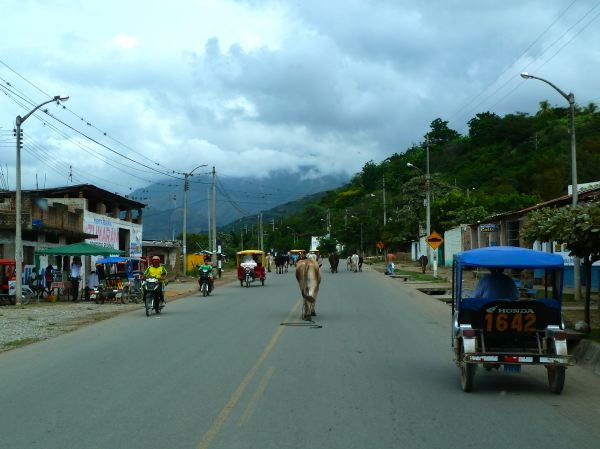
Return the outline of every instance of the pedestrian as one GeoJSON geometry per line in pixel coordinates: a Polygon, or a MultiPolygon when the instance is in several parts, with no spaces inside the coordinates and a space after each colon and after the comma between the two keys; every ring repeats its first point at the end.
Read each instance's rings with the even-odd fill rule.
{"type": "Polygon", "coordinates": [[[95,270],[92,270],[90,274],[87,278],[87,284],[85,288],[85,300],[89,300],[90,294],[90,292],[94,290],[98,287],[99,283],[99,279],[97,274],[95,270]]]}
{"type": "Polygon", "coordinates": [[[71,286],[72,302],[76,302],[78,299],[78,295],[79,285],[81,277],[81,260],[79,257],[75,257],[71,265],[71,286]]]}
{"type": "Polygon", "coordinates": [[[49,297],[52,291],[52,290],[51,286],[53,281],[53,265],[49,264],[46,269],[44,273],[44,276],[45,286],[47,290],[47,294],[49,297]]]}
{"type": "Polygon", "coordinates": [[[387,263],[386,275],[390,275],[394,274],[394,268],[395,254],[391,251],[389,251],[386,257],[387,263]]]}

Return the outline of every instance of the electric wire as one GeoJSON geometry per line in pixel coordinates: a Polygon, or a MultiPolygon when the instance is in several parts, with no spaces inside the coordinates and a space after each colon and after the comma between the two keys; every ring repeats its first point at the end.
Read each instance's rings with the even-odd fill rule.
{"type": "MultiPolygon", "coordinates": [[[[516,76],[512,76],[492,92],[463,114],[453,116],[461,119],[469,115],[470,112],[479,108],[484,103],[496,95],[508,85],[519,79],[516,76]]],[[[574,23],[545,49],[543,53],[545,54],[549,51],[598,7],[600,6],[600,3],[597,3],[588,10],[574,23]]],[[[592,23],[598,16],[597,14],[591,21],[577,32],[566,44],[561,47],[545,62],[534,70],[537,71],[557,55],[569,43],[592,23]]],[[[513,93],[522,83],[522,82],[516,87],[511,89],[508,93],[504,95],[498,100],[488,109],[493,109],[498,104],[513,93]]],[[[537,61],[534,60],[530,62],[519,71],[522,72],[526,70],[537,61]]]]}
{"type": "MultiPolygon", "coordinates": [[[[34,117],[43,123],[43,124],[59,134],[69,142],[77,146],[89,154],[93,157],[98,159],[110,166],[111,166],[130,175],[131,176],[146,182],[151,183],[151,181],[136,174],[124,170],[122,166],[116,165],[104,156],[97,153],[93,149],[79,141],[74,139],[38,115],[34,115],[34,117]]],[[[11,98],[14,102],[25,109],[28,107],[13,98],[11,98]]],[[[48,114],[47,110],[43,110],[44,113],[48,114]]],[[[126,166],[128,167],[133,169],[133,167],[126,166]]],[[[4,86],[0,86],[1,89],[4,86]]]]}
{"type": "MultiPolygon", "coordinates": [[[[132,148],[132,147],[123,143],[117,139],[113,137],[106,132],[97,127],[87,120],[67,107],[68,106],[63,105],[63,108],[85,123],[89,126],[95,129],[102,134],[125,148],[147,159],[147,155],[145,155],[132,148]]],[[[52,98],[53,96],[43,90],[22,75],[11,67],[7,63],[0,59],[0,63],[13,73],[47,97],[52,98]]],[[[184,174],[167,168],[167,171],[171,171],[173,173],[184,174]]],[[[153,161],[154,164],[158,166],[163,166],[158,162],[153,161]]]]}
{"type": "MultiPolygon", "coordinates": [[[[542,64],[538,66],[534,69],[535,72],[539,72],[539,70],[547,64],[579,35],[593,23],[600,15],[600,11],[585,25],[581,28],[553,54],[546,60],[542,64]]],[[[520,83],[519,83],[491,106],[491,109],[493,109],[504,100],[509,97],[519,88],[527,81],[522,79],[520,83]]],[[[592,10],[600,6],[600,3],[587,12],[584,17],[588,15],[592,10]]],[[[578,23],[582,21],[580,20],[578,23]]]]}
{"type": "Polygon", "coordinates": [[[479,98],[482,95],[495,84],[499,81],[499,79],[525,55],[558,21],[578,0],[573,0],[554,20],[551,24],[547,26],[521,54],[507,66],[505,68],[496,78],[495,81],[490,84],[478,94],[474,97],[469,100],[459,108],[453,113],[450,120],[452,120],[464,109],[479,98]]]}
{"type": "MultiPolygon", "coordinates": [[[[130,172],[124,169],[122,165],[117,165],[105,156],[98,153],[90,147],[75,139],[69,136],[53,125],[36,114],[33,115],[46,126],[53,130],[70,142],[82,149],[92,156],[117,169],[126,173],[131,176],[146,182],[151,183],[152,181],[146,178],[141,177],[135,173],[130,172]]],[[[9,94],[4,90],[11,91],[0,84],[0,87],[9,98],[26,110],[28,107],[11,97],[11,94],[18,95],[13,93],[9,94]]],[[[46,109],[45,109],[40,111],[64,124],[46,109]]],[[[158,171],[151,167],[147,167],[151,170],[149,171],[138,169],[136,170],[148,173],[155,173],[158,171]]],[[[22,99],[33,104],[31,101],[19,96],[22,99]]],[[[133,170],[134,168],[128,165],[125,166],[133,170]]],[[[135,161],[134,162],[139,164],[139,162],[135,161]]],[[[164,173],[160,172],[158,173],[162,174],[164,173]]]]}

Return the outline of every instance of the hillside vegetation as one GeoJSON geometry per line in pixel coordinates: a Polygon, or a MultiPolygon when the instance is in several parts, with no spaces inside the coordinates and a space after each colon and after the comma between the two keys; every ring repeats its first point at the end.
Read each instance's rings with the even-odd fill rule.
{"type": "MultiPolygon", "coordinates": [[[[345,187],[325,192],[296,213],[275,219],[274,228],[265,218],[265,249],[285,250],[293,247],[308,248],[310,236],[325,236],[330,224],[331,240],[324,243],[325,249],[336,240],[350,248],[363,248],[367,254],[375,253],[375,242],[383,241],[388,248],[403,249],[425,229],[426,142],[429,141],[431,183],[431,229],[442,232],[462,223],[473,223],[495,214],[519,209],[566,194],[571,180],[571,162],[568,108],[551,108],[545,100],[535,115],[516,113],[502,117],[490,112],[480,113],[468,122],[468,135],[461,135],[448,127],[448,122],[438,118],[431,122],[430,129],[420,144],[411,147],[401,154],[393,154],[379,163],[369,161],[345,187]],[[387,224],[383,223],[383,182],[385,178],[387,224]],[[419,168],[408,167],[407,162],[419,168]]],[[[600,179],[595,170],[600,166],[600,116],[594,104],[576,110],[577,165],[579,184],[600,179]]],[[[257,244],[255,228],[246,230],[237,228],[226,237],[232,249],[240,247],[243,232],[245,249],[257,244]]]]}

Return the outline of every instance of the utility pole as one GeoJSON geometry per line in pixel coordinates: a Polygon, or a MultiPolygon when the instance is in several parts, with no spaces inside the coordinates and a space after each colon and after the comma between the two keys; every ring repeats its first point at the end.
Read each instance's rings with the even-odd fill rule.
{"type": "MultiPolygon", "coordinates": [[[[430,167],[429,144],[429,138],[427,135],[426,140],[426,230],[427,238],[431,233],[431,186],[430,167]]],[[[437,250],[434,250],[433,257],[433,275],[435,279],[437,276],[437,250]]],[[[431,260],[430,253],[430,247],[427,243],[427,248],[428,260],[431,260]]]]}
{"type": "Polygon", "coordinates": [[[187,217],[188,199],[189,182],[188,178],[193,176],[193,172],[199,168],[207,166],[204,164],[196,167],[188,173],[183,173],[184,177],[184,199],[183,228],[183,256],[182,271],[182,275],[186,276],[187,260],[187,217]]]}
{"type": "Polygon", "coordinates": [[[207,226],[208,232],[207,238],[208,250],[210,251],[211,244],[212,240],[211,235],[212,237],[211,230],[211,208],[210,195],[210,191],[207,187],[207,218],[208,224],[207,222],[208,228],[207,226]]]}
{"type": "Polygon", "coordinates": [[[214,165],[212,171],[212,249],[216,254],[217,246],[216,242],[217,240],[216,214],[216,173],[214,165]]]}
{"type": "MultiPolygon", "coordinates": [[[[578,187],[577,174],[576,151],[575,120],[575,97],[572,92],[568,94],[549,81],[543,78],[528,74],[527,72],[523,72],[519,75],[525,79],[536,79],[549,85],[557,91],[569,104],[569,115],[570,123],[569,130],[570,138],[571,160],[572,194],[572,207],[575,208],[578,203],[578,187]]],[[[580,300],[581,294],[580,257],[573,257],[573,264],[574,286],[574,294],[575,300],[580,300]]]]}
{"type": "Polygon", "coordinates": [[[54,96],[53,99],[44,102],[38,105],[24,116],[18,115],[15,120],[16,148],[16,178],[15,201],[15,276],[16,280],[15,291],[15,300],[18,305],[22,303],[22,271],[23,255],[22,232],[22,228],[21,169],[22,130],[21,125],[35,112],[40,108],[48,103],[55,102],[58,104],[62,101],[68,100],[69,96],[54,96]]]}
{"type": "Polygon", "coordinates": [[[260,211],[258,216],[257,231],[257,237],[259,249],[262,251],[263,249],[263,218],[262,211],[260,211]]]}
{"type": "Polygon", "coordinates": [[[386,204],[385,187],[385,175],[383,175],[383,187],[382,191],[383,199],[383,225],[385,226],[387,222],[386,204]]]}

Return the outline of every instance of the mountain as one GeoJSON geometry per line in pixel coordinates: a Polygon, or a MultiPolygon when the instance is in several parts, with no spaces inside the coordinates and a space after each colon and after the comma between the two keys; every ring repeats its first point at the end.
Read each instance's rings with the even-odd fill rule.
{"type": "MultiPolygon", "coordinates": [[[[328,175],[315,178],[304,178],[297,173],[280,171],[263,178],[241,177],[220,177],[217,171],[216,196],[216,220],[218,228],[222,228],[228,224],[247,216],[253,216],[262,211],[283,207],[282,211],[293,211],[301,209],[304,202],[294,205],[295,201],[317,193],[337,188],[348,182],[350,177],[343,175],[328,175]]],[[[132,192],[128,197],[147,204],[143,212],[143,239],[172,239],[183,231],[183,180],[174,178],[161,181],[144,188],[132,192]]],[[[208,197],[212,189],[212,177],[209,172],[189,177],[187,233],[206,233],[208,228],[208,197]]]]}

